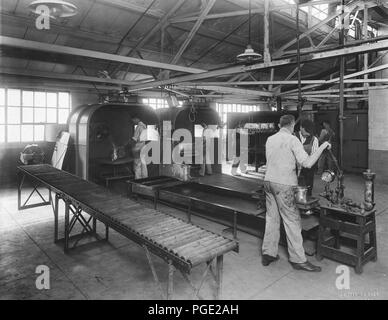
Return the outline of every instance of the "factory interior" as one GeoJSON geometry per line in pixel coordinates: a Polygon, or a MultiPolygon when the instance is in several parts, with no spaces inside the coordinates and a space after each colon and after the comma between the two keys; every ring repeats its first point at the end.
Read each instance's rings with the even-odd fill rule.
{"type": "Polygon", "coordinates": [[[388,300],[388,65],[388,0],[25,0],[2,0],[0,4],[0,300],[365,300],[388,300]]]}

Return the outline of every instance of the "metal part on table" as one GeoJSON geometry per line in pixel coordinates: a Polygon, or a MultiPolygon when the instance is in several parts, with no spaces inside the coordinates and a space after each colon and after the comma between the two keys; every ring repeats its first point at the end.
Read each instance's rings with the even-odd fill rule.
{"type": "Polygon", "coordinates": [[[369,168],[363,175],[365,180],[364,199],[363,203],[354,202],[353,200],[345,197],[344,192],[345,187],[344,184],[344,177],[343,172],[339,166],[337,160],[331,151],[332,150],[327,150],[331,157],[335,165],[337,172],[335,173],[331,171],[327,170],[323,172],[321,178],[325,183],[325,191],[320,195],[330,201],[331,206],[334,207],[341,208],[350,212],[356,213],[357,212],[363,212],[368,211],[373,209],[375,204],[374,201],[374,183],[375,173],[372,173],[369,168]],[[337,185],[334,191],[330,189],[330,183],[334,181],[335,177],[337,178],[337,185]]]}
{"type": "Polygon", "coordinates": [[[364,206],[366,210],[371,210],[373,209],[375,205],[374,198],[374,181],[376,174],[372,173],[370,169],[367,169],[367,171],[362,173],[364,174],[363,175],[365,180],[364,199],[364,206]]]}
{"type": "MultiPolygon", "coordinates": [[[[48,165],[18,166],[19,175],[23,176],[22,182],[26,178],[45,187],[55,194],[54,217],[54,240],[58,242],[58,221],[59,201],[62,200],[65,204],[65,225],[64,252],[68,252],[70,248],[70,241],[75,240],[73,247],[77,245],[81,238],[86,235],[92,235],[101,241],[101,237],[97,233],[97,221],[102,222],[106,228],[104,238],[108,239],[109,227],[143,247],[146,253],[155,281],[159,282],[152,263],[150,252],[161,258],[169,264],[169,273],[168,298],[172,298],[173,290],[173,275],[175,269],[179,269],[182,274],[186,274],[186,280],[192,268],[203,263],[217,262],[216,288],[218,297],[220,296],[222,273],[222,255],[230,251],[238,251],[238,243],[233,240],[206,230],[177,218],[143,206],[113,193],[103,187],[84,180],[67,172],[56,169],[48,165]],[[72,236],[71,233],[77,223],[82,227],[81,233],[72,236]],[[177,249],[185,245],[187,250],[183,252],[177,249]],[[212,241],[203,241],[206,239],[212,239],[212,241]]],[[[19,184],[19,204],[22,184],[19,184]]],[[[197,294],[199,289],[195,288],[197,294]]]]}
{"type": "Polygon", "coordinates": [[[301,204],[307,203],[307,195],[308,187],[298,186],[294,188],[295,196],[295,201],[298,203],[303,203],[301,204]]]}

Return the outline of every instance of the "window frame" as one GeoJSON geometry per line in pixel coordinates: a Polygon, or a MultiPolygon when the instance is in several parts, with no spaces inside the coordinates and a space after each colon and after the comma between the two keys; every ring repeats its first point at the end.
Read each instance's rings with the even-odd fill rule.
{"type": "Polygon", "coordinates": [[[55,124],[59,125],[67,123],[68,117],[71,114],[72,106],[71,92],[66,90],[57,91],[48,89],[41,89],[18,87],[13,87],[1,86],[0,89],[4,90],[4,105],[0,105],[0,108],[4,108],[4,123],[0,123],[0,126],[4,126],[4,141],[0,140],[0,146],[9,145],[18,145],[22,143],[37,143],[45,141],[45,135],[46,125],[55,124]],[[8,97],[8,90],[18,90],[20,102],[17,106],[9,106],[8,97]],[[19,108],[19,119],[18,123],[9,123],[8,114],[10,108],[19,108]],[[10,126],[18,126],[20,135],[18,141],[10,141],[8,131],[10,130],[10,126]],[[45,101],[45,107],[36,106],[35,96],[37,92],[44,93],[45,101]],[[23,138],[23,126],[32,126],[32,135],[31,139],[25,140],[23,138]],[[67,94],[68,103],[67,107],[59,107],[59,94],[61,93],[67,94]],[[35,115],[36,109],[44,109],[45,118],[44,121],[36,122],[35,119],[35,115]],[[47,98],[50,93],[56,94],[56,107],[48,107],[48,100],[47,98]],[[32,105],[24,103],[23,99],[24,95],[23,92],[32,92],[32,105]],[[32,109],[32,121],[24,121],[23,117],[25,109],[32,109]],[[59,116],[60,110],[67,110],[67,118],[66,122],[61,121],[59,116]],[[55,121],[48,121],[49,110],[55,110],[56,117],[55,121]],[[36,136],[41,129],[43,133],[40,132],[40,136],[36,136]]]}

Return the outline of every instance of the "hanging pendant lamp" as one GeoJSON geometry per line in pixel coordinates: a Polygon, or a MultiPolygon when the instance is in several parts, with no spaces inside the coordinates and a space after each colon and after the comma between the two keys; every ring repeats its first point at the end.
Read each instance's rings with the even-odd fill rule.
{"type": "Polygon", "coordinates": [[[29,8],[31,12],[36,13],[36,10],[38,7],[43,5],[48,7],[50,10],[50,17],[55,19],[58,18],[66,18],[71,17],[76,15],[78,11],[77,7],[71,3],[65,1],[59,0],[36,0],[29,4],[28,7],[29,8]]]}
{"type": "Polygon", "coordinates": [[[249,62],[256,61],[262,59],[262,55],[254,51],[254,50],[251,45],[251,0],[249,0],[249,17],[248,21],[249,25],[249,32],[248,36],[249,38],[248,42],[247,47],[243,53],[239,54],[236,58],[238,61],[243,62],[249,62]]]}

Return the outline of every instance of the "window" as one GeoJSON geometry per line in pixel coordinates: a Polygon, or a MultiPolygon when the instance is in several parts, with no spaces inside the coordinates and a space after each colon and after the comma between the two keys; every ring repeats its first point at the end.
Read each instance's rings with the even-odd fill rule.
{"type": "Polygon", "coordinates": [[[0,88],[0,143],[11,142],[24,142],[43,141],[45,136],[45,124],[52,123],[65,124],[70,113],[71,108],[69,92],[53,92],[13,89],[0,88]]]}
{"type": "MultiPolygon", "coordinates": [[[[328,16],[328,8],[329,8],[328,4],[319,4],[311,6],[311,13],[312,17],[322,20],[326,19],[328,16]]],[[[309,6],[304,6],[300,8],[304,11],[307,13],[309,12],[309,6]]]]}
{"type": "MultiPolygon", "coordinates": [[[[168,101],[164,99],[150,98],[143,98],[142,100],[143,104],[147,105],[154,109],[169,108],[169,106],[167,102],[168,101]]],[[[183,104],[183,102],[181,101],[179,101],[179,106],[180,108],[183,104]]]]}
{"type": "Polygon", "coordinates": [[[220,116],[223,123],[227,123],[227,114],[230,112],[235,112],[244,113],[256,111],[260,111],[261,109],[259,105],[253,105],[233,104],[229,104],[217,103],[216,108],[216,109],[220,116]]]}

